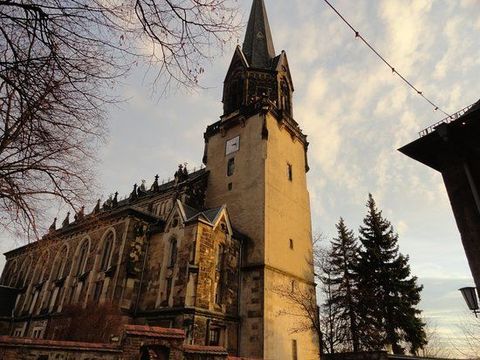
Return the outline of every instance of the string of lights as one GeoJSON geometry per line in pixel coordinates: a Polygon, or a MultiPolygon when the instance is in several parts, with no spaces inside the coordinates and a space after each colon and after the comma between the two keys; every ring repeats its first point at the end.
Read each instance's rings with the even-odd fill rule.
{"type": "Polygon", "coordinates": [[[389,67],[393,74],[395,74],[405,83],[411,88],[434,108],[434,111],[439,111],[443,113],[448,117],[452,116],[443,110],[431,100],[411,82],[404,76],[393,66],[360,34],[338,10],[327,0],[323,0],[343,21],[354,33],[356,38],[361,40],[383,63],[389,67]]]}

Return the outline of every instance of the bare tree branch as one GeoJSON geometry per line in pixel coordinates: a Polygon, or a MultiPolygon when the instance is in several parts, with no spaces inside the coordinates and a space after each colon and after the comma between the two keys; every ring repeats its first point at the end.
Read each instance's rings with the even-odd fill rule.
{"type": "Polygon", "coordinates": [[[96,148],[106,135],[104,119],[106,105],[115,101],[108,93],[119,77],[125,74],[141,60],[158,70],[157,80],[166,87],[175,84],[189,88],[198,86],[199,77],[204,71],[201,63],[210,57],[211,47],[220,48],[238,32],[237,9],[227,0],[0,0],[0,224],[4,229],[38,237],[41,231],[38,225],[44,222],[43,215],[51,205],[51,201],[57,199],[77,210],[92,194],[96,148]]]}

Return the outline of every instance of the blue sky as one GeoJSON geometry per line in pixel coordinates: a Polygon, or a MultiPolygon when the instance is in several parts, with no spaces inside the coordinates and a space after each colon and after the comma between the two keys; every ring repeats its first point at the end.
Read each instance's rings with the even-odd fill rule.
{"type": "MultiPolygon", "coordinates": [[[[294,116],[310,139],[309,157],[311,170],[308,176],[314,231],[329,237],[335,234],[335,224],[341,215],[352,229],[358,229],[366,210],[365,205],[369,191],[399,233],[401,252],[409,255],[413,272],[424,286],[422,306],[426,318],[432,319],[446,344],[459,339],[459,327],[470,318],[457,288],[473,283],[462,248],[459,235],[440,174],[402,155],[396,149],[417,138],[419,131],[444,117],[404,84],[369,51],[321,0],[266,0],[276,51],[287,50],[295,87],[294,116]]],[[[402,73],[447,112],[454,112],[480,99],[480,50],[478,39],[480,28],[480,0],[381,0],[331,0],[337,9],[402,73]]],[[[206,88],[194,92],[172,91],[165,98],[151,83],[153,78],[137,70],[117,90],[127,101],[109,109],[108,120],[110,128],[109,140],[100,148],[96,193],[104,198],[117,190],[127,196],[133,184],[144,179],[150,184],[156,174],[165,179],[172,177],[179,163],[188,162],[191,167],[200,165],[203,152],[203,132],[208,124],[217,121],[222,111],[221,98],[223,81],[235,44],[226,50],[204,66],[206,71],[200,83],[206,88]]],[[[247,19],[251,0],[243,0],[238,3],[247,19]]],[[[12,240],[3,240],[0,249],[4,251],[16,246],[12,240]]]]}

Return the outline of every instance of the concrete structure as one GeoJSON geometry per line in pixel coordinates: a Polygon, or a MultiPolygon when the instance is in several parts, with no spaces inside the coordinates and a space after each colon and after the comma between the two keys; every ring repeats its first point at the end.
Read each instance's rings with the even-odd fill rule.
{"type": "Polygon", "coordinates": [[[190,173],[181,165],[170,183],[160,184],[157,177],[151,187],[135,185],[129,197],[120,201],[117,194],[87,215],[82,208],[71,223],[68,215],[58,230],[55,221],[49,232],[42,240],[6,253],[7,261],[1,283],[18,289],[13,321],[9,322],[10,335],[54,339],[66,336],[65,314],[78,304],[87,309],[93,304],[107,304],[118,309],[121,323],[178,328],[185,331],[185,344],[200,346],[223,346],[230,355],[274,360],[293,359],[319,359],[318,339],[312,331],[292,332],[300,327],[295,304],[284,295],[294,291],[303,291],[312,296],[312,311],[316,311],[309,196],[306,182],[308,141],[293,116],[293,84],[285,51],[276,56],[263,0],[254,0],[243,48],[237,47],[225,79],[223,100],[224,112],[220,120],[209,126],[205,133],[204,169],[190,173]]]}
{"type": "Polygon", "coordinates": [[[428,128],[421,132],[419,139],[401,148],[400,151],[410,157],[438,171],[442,174],[468,261],[476,286],[480,290],[480,140],[480,101],[428,128]]]}

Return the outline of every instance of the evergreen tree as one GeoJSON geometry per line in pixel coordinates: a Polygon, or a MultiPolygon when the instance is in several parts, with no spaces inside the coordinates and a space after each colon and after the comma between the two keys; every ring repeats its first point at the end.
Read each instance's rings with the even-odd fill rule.
{"type": "Polygon", "coordinates": [[[398,236],[394,231],[390,222],[382,216],[382,212],[377,209],[374,199],[370,193],[367,205],[368,211],[363,224],[360,228],[360,240],[363,246],[361,251],[357,269],[358,273],[358,284],[361,295],[360,318],[360,327],[366,330],[362,337],[362,342],[366,348],[378,350],[390,346],[395,354],[405,354],[404,344],[409,344],[410,350],[413,355],[426,344],[425,326],[420,317],[421,311],[416,308],[420,300],[420,293],[423,287],[417,284],[417,278],[411,275],[408,257],[399,253],[398,242],[398,236]]]}
{"type": "Polygon", "coordinates": [[[358,292],[356,284],[356,275],[355,271],[358,262],[359,248],[358,242],[353,232],[346,227],[344,220],[341,218],[336,226],[338,234],[331,242],[331,249],[329,253],[328,259],[330,270],[328,281],[331,288],[331,295],[326,302],[326,306],[332,308],[337,315],[337,318],[342,326],[342,332],[350,350],[359,351],[359,336],[357,315],[358,301],[358,292]]]}

